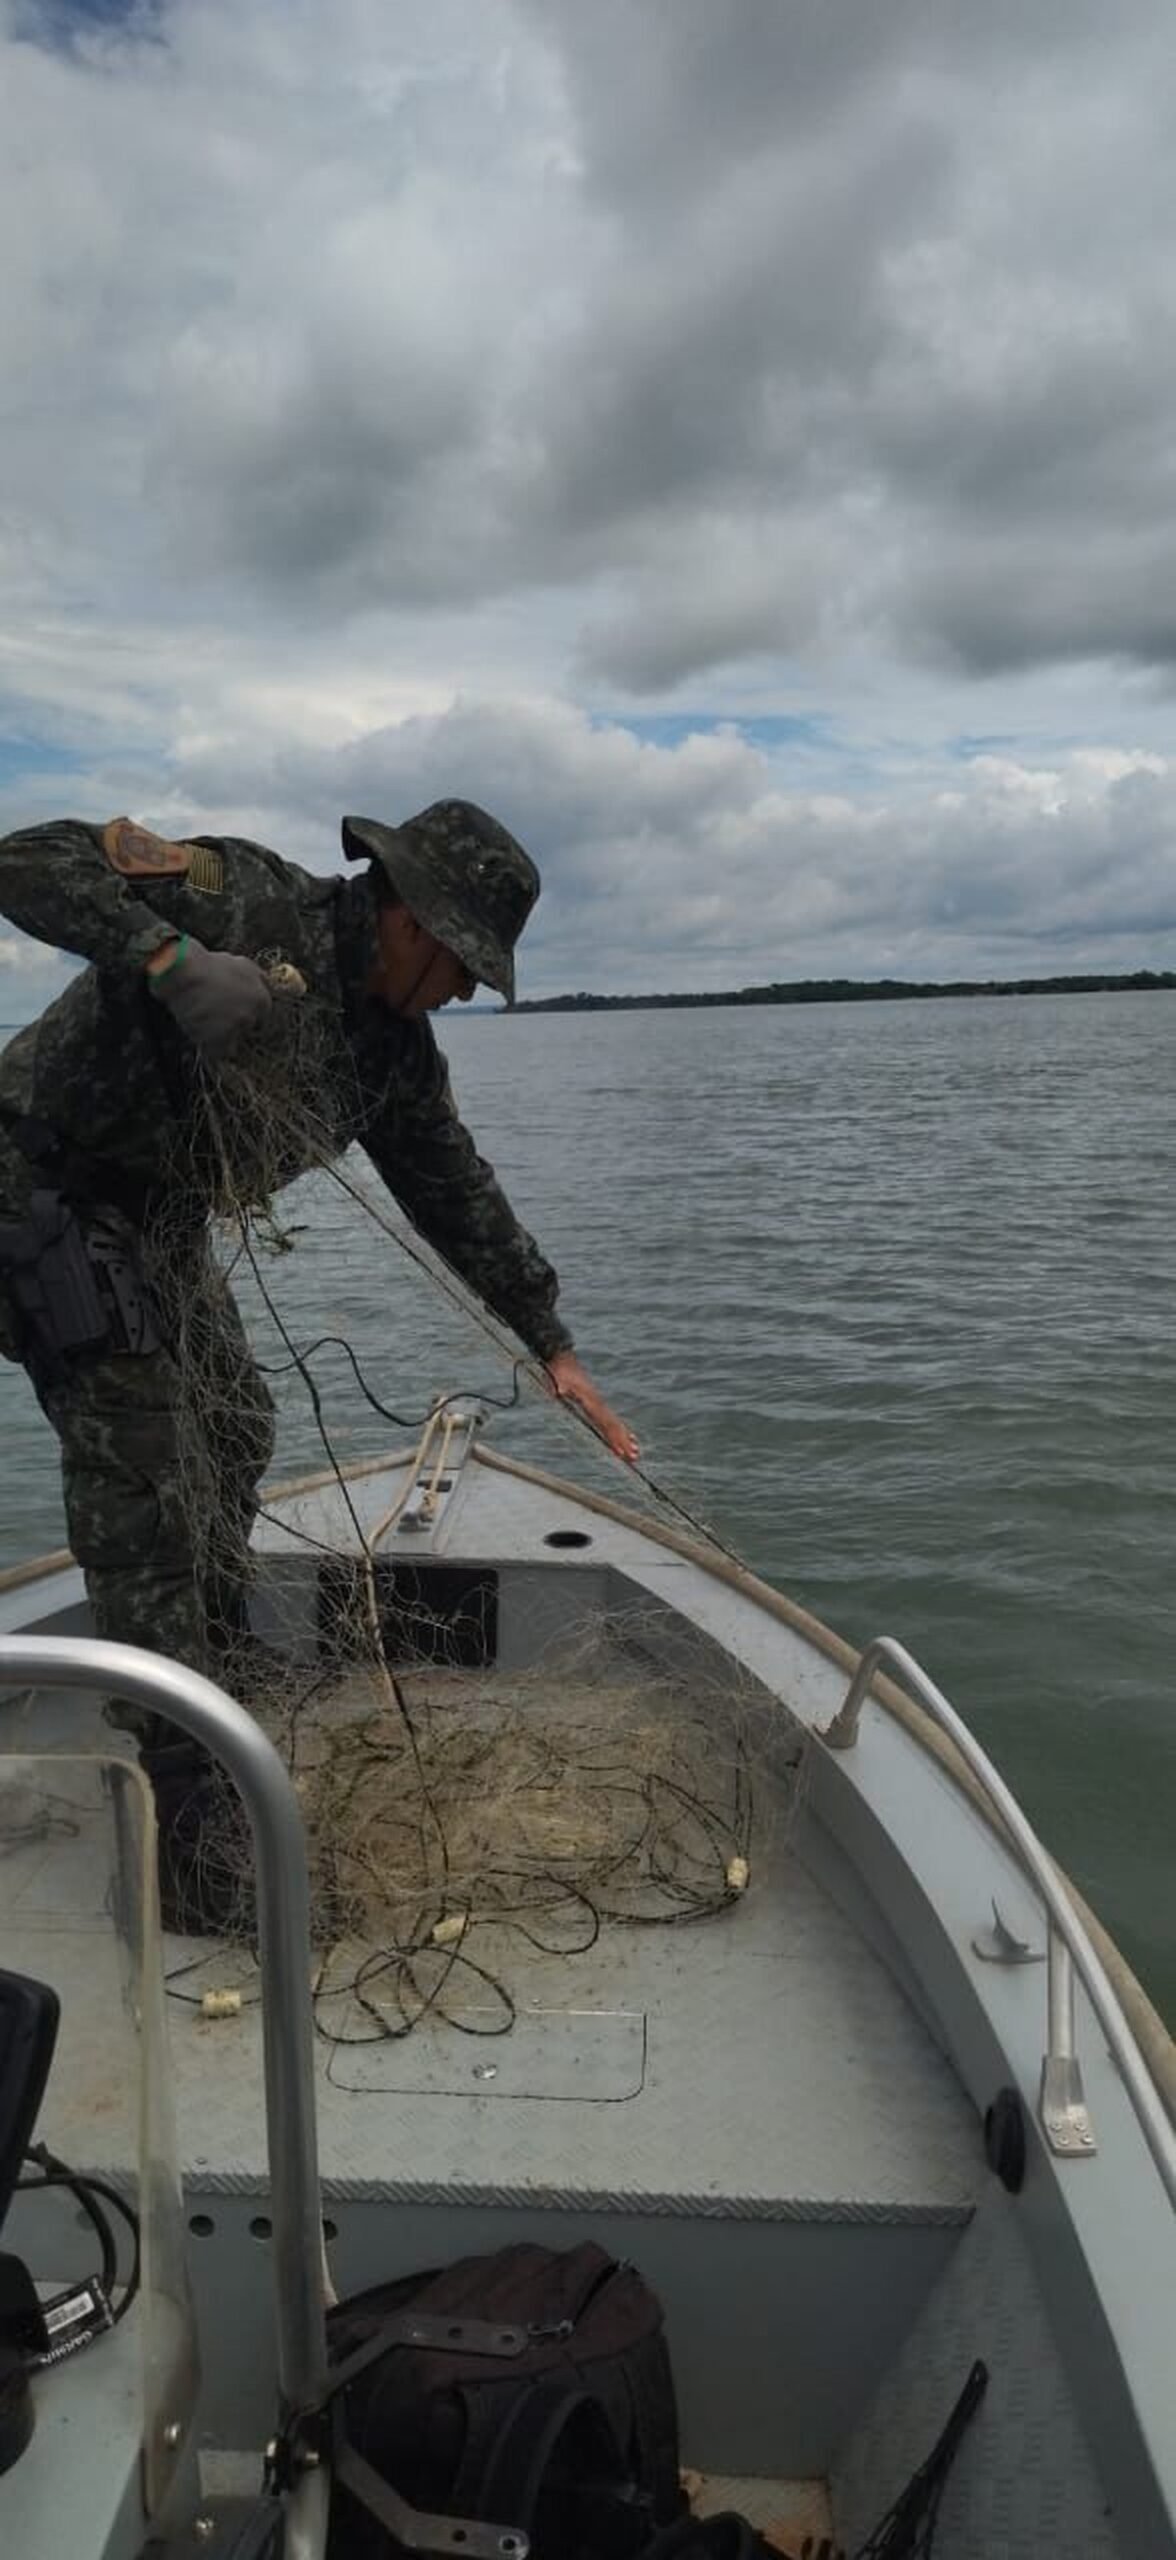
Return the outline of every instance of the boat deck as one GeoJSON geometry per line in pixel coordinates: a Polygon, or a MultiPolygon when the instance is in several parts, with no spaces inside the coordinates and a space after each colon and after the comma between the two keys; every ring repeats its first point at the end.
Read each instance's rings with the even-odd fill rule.
{"type": "MultiPolygon", "coordinates": [[[[403,2041],[332,2042],[366,2026],[351,2002],[320,2002],[318,2117],[323,2182],[328,2195],[478,2203],[572,2201],[588,2209],[776,2219],[828,2217],[953,2224],[967,2218],[976,2188],[976,2124],[951,2071],[883,1964],[807,1868],[804,1819],[783,1821],[764,1868],[727,1913],[684,1927],[606,1925],[585,1955],[539,1954],[508,1927],[477,1928],[477,1963],[512,1983],[519,2013],[509,2036],[490,2033],[500,2017],[488,1993],[463,2011],[472,2033],[429,2015],[403,2041]]],[[[108,1880],[96,1850],[106,1824],[96,1777],[72,1768],[54,1780],[54,1797],[68,1804],[76,1836],[28,1838],[20,1806],[6,1819],[0,1792],[0,1909],[9,1961],[49,1972],[62,1990],[62,2052],[45,2105],[51,2140],[94,2171],[126,2172],[116,2120],[100,2101],[110,2062],[109,2026],[95,1992],[101,1946],[109,1937],[108,1880]]],[[[268,2185],[255,1968],[249,1955],[208,1942],[169,1938],[170,2022],[182,2170],[204,2190],[263,2195],[268,2185]],[[197,2005],[203,1991],[239,1989],[240,2013],[210,2021],[197,2005]]],[[[63,1719],[88,1724],[88,1710],[62,1701],[63,1719]]]]}
{"type": "MultiPolygon", "coordinates": [[[[329,2264],[340,2294],[524,2236],[561,2248],[589,2236],[639,2265],[664,2302],[686,2463],[707,2477],[701,2498],[761,2517],[786,2551],[829,2529],[829,2478],[839,2538],[852,2547],[923,2458],[976,2355],[991,2367],[985,2411],[948,2490],[943,2529],[954,2560],[988,2560],[1015,2514],[1020,2541],[1055,2555],[1169,2552],[1163,2534],[1135,2531],[1143,2465],[1114,2371],[1069,2335],[1075,2292],[1040,2285],[1041,2230],[985,2171],[977,2107],[998,2077],[1031,2078],[1039,2051],[1040,1982],[974,1965],[967,1951],[996,1891],[1015,1923],[1022,1899],[997,1843],[930,1758],[879,1724],[851,1771],[811,1750],[812,1799],[794,1800],[787,1772],[771,1845],[753,1846],[749,1889],[722,1915],[685,1927],[608,1926],[574,1961],[519,1947],[512,1932],[480,1924],[470,1952],[510,1982],[519,2013],[509,2037],[473,2036],[434,2016],[401,2041],[315,2041],[316,2098],[329,2264]],[[971,2097],[924,2021],[945,2017],[971,2097]],[[1092,2442],[1109,2465],[1117,2506],[1091,2463],[1092,2442]]],[[[617,1522],[584,1515],[569,1496],[477,1469],[461,1480],[432,1536],[403,1534],[392,1568],[493,1577],[495,1618],[485,1688],[530,1678],[572,1632],[637,1627],[647,1658],[701,1667],[701,1679],[750,1683],[791,1749],[839,1707],[847,1676],[824,1645],[617,1522]]],[[[172,2075],[204,2373],[199,2433],[220,2460],[265,2441],[275,2406],[269,2204],[256,1973],[239,1950],[173,1939],[165,1943],[172,2075]],[[239,1991],[235,2013],[211,2020],[198,2005],[203,1989],[239,1991]]],[[[138,2132],[126,2058],[126,1993],[108,1899],[109,1829],[99,1774],[72,1761],[50,1772],[58,1813],[48,1828],[28,1819],[27,1768],[0,1764],[0,1923],[7,1962],[54,1980],[63,2000],[62,2036],[40,2130],[74,2165],[132,2181],[138,2132]]],[[[306,1666],[321,1661],[323,1617],[314,1555],[347,1547],[341,1503],[313,1488],[264,1525],[257,1624],[306,1666]]],[[[81,1699],[44,1693],[7,1724],[8,1749],[110,1751],[111,1732],[81,1699]]],[[[85,1632],[80,1578],[67,1571],[45,1588],[6,1595],[9,1624],[85,1632]]],[[[384,1519],[395,1479],[371,1470],[352,1489],[366,1535],[384,1519]]],[[[1101,2125],[1112,2126],[1117,2093],[1083,2029],[1101,2125]]],[[[345,1722],[355,1705],[346,1682],[316,1695],[316,1715],[345,1722]]],[[[1103,2177],[1094,2161],[1073,2182],[1077,2210],[1103,2177]]],[[[319,2024],[348,2023],[339,2000],[319,2024]]]]}
{"type": "MultiPolygon", "coordinates": [[[[527,2234],[560,2247],[590,2233],[639,2265],[666,2301],[689,2460],[722,2474],[818,2476],[846,2401],[865,2398],[950,2256],[971,2214],[981,2174],[977,2121],[949,2067],[883,1963],[810,1870],[804,1813],[790,1806],[745,1895],[722,1915],[684,1927],[605,1926],[590,1952],[570,1959],[520,1949],[513,1930],[477,1929],[477,1961],[511,1979],[519,2011],[509,2036],[478,2036],[430,2016],[401,2042],[316,2042],[319,2150],[332,2270],[340,2291],[527,2234]],[[777,2375],[794,2364],[798,2323],[815,2353],[782,2421],[777,2375]],[[841,2346],[842,2304],[856,2296],[860,2315],[841,2346]]],[[[264,2432],[269,2343],[264,2266],[269,2188],[256,1973],[250,1956],[228,1946],[166,1939],[173,2093],[197,2298],[226,2338],[206,2420],[214,2441],[250,2444],[264,2432]],[[243,1996],[237,2014],[209,2020],[199,1995],[235,1987],[243,1996]]],[[[116,2019],[122,1996],[110,1913],[101,1769],[71,1761],[49,1765],[61,1836],[28,1836],[27,1763],[12,1761],[0,1786],[0,1922],[8,1963],[53,1981],[63,2004],[59,2051],[42,2112],[42,2136],[72,2165],[130,2183],[137,2135],[116,2019]]],[[[37,1723],[103,1748],[110,1738],[85,1705],[42,1697],[37,1723]]]]}

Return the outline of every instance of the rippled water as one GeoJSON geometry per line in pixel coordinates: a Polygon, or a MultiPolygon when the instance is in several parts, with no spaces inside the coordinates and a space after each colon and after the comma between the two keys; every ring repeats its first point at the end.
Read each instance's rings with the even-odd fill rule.
{"type": "MultiPolygon", "coordinates": [[[[1176,1921],[1170,1880],[1176,1773],[1176,1346],[1174,1342],[1176,998],[1159,994],[558,1017],[458,1017],[444,1031],[464,1116],[558,1267],[582,1354],[642,1434],[650,1466],[771,1579],[855,1641],[886,1630],[908,1642],[995,1754],[1049,1843],[1086,1891],[1168,2014],[1176,2017],[1176,1921]]],[[[267,1273],[284,1311],[307,1330],[345,1330],[383,1398],[407,1411],[442,1384],[503,1385],[490,1352],[426,1293],[395,1247],[363,1223],[338,1228],[336,1195],[306,1184],[287,1203],[309,1230],[267,1273]]],[[[52,1443],[19,1373],[0,1369],[0,1422],[7,1458],[0,1524],[5,1559],[57,1543],[63,1534],[52,1443]]],[[[390,1434],[350,1390],[343,1361],[327,1354],[320,1372],[338,1442],[348,1453],[384,1446],[390,1434]]],[[[498,1444],[575,1471],[580,1455],[554,1417],[533,1411],[497,1425],[498,1444]]],[[[301,1391],[285,1397],[280,1465],[312,1459],[318,1446],[301,1391]]]]}

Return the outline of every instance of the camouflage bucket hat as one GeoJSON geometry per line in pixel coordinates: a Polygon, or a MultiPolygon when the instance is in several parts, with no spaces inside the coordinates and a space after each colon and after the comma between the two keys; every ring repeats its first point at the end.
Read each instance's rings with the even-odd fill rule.
{"type": "Polygon", "coordinates": [[[513,949],[540,892],[539,875],[532,861],[505,828],[474,804],[457,800],[439,801],[395,828],[359,816],[342,819],[343,849],[348,860],[368,858],[378,862],[399,897],[421,925],[457,956],[475,976],[513,1003],[515,990],[513,949]]]}

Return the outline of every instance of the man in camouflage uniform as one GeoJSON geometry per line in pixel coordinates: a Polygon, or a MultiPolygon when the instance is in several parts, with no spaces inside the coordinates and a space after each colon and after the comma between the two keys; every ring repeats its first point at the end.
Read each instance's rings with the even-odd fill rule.
{"type": "Polygon", "coordinates": [[[122,818],[104,827],[61,820],[0,840],[0,911],[23,930],[92,964],[0,1057],[0,1350],[24,1363],[61,1442],[68,1534],[84,1570],[96,1631],[223,1674],[244,1624],[245,1559],[260,1480],[273,1448],[272,1404],[207,1241],[208,1218],[225,1196],[247,1204],[358,1142],[423,1235],[545,1364],[554,1389],[578,1403],[618,1455],[636,1457],[636,1442],[581,1369],[556,1310],[557,1277],[523,1229],[459,1119],[428,1014],[483,981],[513,1000],[513,947],[540,890],[535,866],[503,827],[467,802],[441,801],[396,828],[354,817],[343,821],[344,853],[365,866],[356,876],[315,877],[259,845],[235,837],[166,842],[122,818]],[[250,1111],[218,1112],[219,1093],[252,1074],[287,1105],[264,1128],[266,1160],[254,1162],[250,1111]],[[177,1349],[181,1333],[207,1399],[233,1417],[229,1432],[202,1433],[177,1349]]]}

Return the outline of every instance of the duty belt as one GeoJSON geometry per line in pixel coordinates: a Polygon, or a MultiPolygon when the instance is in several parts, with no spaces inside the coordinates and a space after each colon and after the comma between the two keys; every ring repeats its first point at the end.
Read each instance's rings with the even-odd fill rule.
{"type": "Polygon", "coordinates": [[[143,1223],[150,1197],[149,1185],[114,1163],[79,1149],[74,1142],[37,1115],[22,1113],[0,1101],[0,1124],[33,1169],[43,1179],[56,1183],[67,1198],[83,1206],[115,1208],[139,1227],[143,1223]]]}

